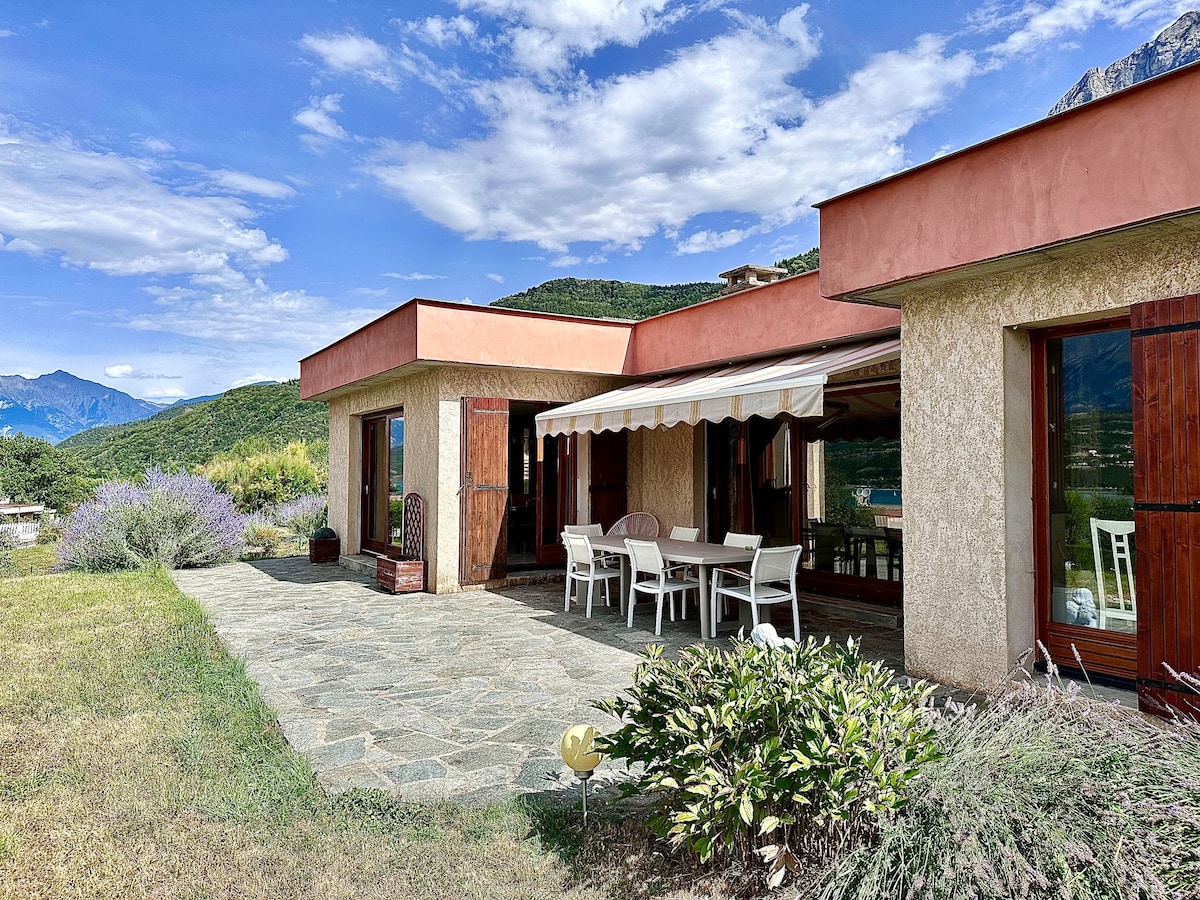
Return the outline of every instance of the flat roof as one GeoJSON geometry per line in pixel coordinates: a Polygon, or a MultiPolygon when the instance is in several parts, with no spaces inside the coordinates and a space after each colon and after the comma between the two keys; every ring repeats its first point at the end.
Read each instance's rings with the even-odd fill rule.
{"type": "Polygon", "coordinates": [[[587,318],[419,299],[408,302],[301,360],[301,396],[306,399],[322,398],[428,365],[478,365],[587,374],[641,376],[696,368],[876,336],[900,328],[899,312],[854,304],[839,304],[820,296],[818,274],[813,272],[746,289],[636,322],[587,318]]]}
{"type": "Polygon", "coordinates": [[[995,260],[1189,213],[1200,208],[1200,62],[1176,70],[816,204],[820,210],[821,294],[836,299],[880,299],[889,287],[995,260]]]}

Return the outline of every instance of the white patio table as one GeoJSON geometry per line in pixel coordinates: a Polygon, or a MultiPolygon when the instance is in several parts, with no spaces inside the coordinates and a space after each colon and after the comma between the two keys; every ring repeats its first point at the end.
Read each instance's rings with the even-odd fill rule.
{"type": "MultiPolygon", "coordinates": [[[[750,562],[754,557],[754,549],[720,544],[655,538],[654,542],[658,545],[664,559],[669,562],[691,564],[697,567],[700,586],[700,611],[701,637],[706,640],[714,636],[713,624],[710,620],[709,585],[708,581],[709,567],[750,562]]],[[[625,616],[627,609],[630,574],[630,566],[628,553],[624,544],[625,536],[613,535],[592,537],[591,544],[594,550],[619,554],[621,558],[621,580],[620,603],[621,614],[625,616]]]]}

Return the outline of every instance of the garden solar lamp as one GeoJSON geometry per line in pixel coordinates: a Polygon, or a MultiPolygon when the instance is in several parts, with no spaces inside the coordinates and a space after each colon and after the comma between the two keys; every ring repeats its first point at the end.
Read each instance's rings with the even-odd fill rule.
{"type": "Polygon", "coordinates": [[[594,740],[600,733],[592,726],[576,725],[567,729],[562,738],[560,745],[560,752],[563,760],[581,782],[583,809],[583,823],[586,828],[588,811],[587,803],[588,793],[588,782],[601,760],[601,754],[593,749],[594,740]]]}

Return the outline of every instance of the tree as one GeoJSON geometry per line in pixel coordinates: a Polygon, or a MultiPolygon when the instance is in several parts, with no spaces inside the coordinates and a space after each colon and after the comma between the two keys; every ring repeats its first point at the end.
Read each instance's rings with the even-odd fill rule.
{"type": "Polygon", "coordinates": [[[786,269],[789,276],[811,271],[818,269],[820,264],[820,253],[819,248],[815,247],[804,253],[777,261],[773,264],[777,267],[786,269]]]}
{"type": "Polygon", "coordinates": [[[88,500],[99,479],[87,464],[73,455],[58,449],[45,440],[19,434],[13,437],[0,437],[0,494],[20,503],[40,504],[57,509],[66,509],[88,500]]]}

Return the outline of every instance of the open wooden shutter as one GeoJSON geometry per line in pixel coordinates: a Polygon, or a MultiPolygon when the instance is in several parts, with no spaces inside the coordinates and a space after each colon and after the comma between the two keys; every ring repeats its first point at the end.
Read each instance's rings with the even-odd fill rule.
{"type": "Polygon", "coordinates": [[[462,468],[463,518],[460,557],[460,582],[469,584],[504,578],[507,573],[507,518],[509,501],[508,460],[509,400],[500,398],[463,398],[463,453],[462,468]]]}
{"type": "Polygon", "coordinates": [[[1160,710],[1163,704],[1200,714],[1200,696],[1171,677],[1165,667],[1195,675],[1200,661],[1200,294],[1134,305],[1131,311],[1132,350],[1135,529],[1139,705],[1146,711],[1160,710]]]}

